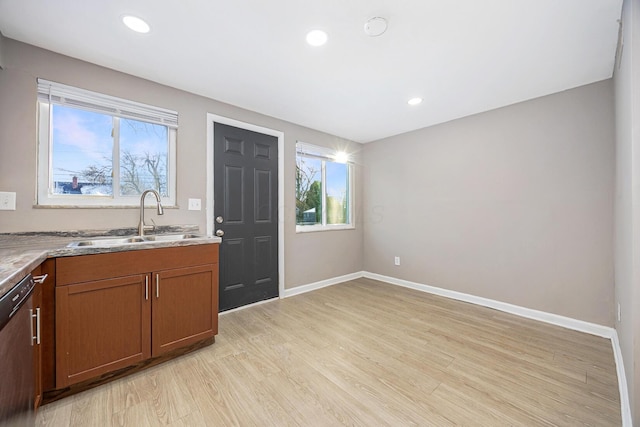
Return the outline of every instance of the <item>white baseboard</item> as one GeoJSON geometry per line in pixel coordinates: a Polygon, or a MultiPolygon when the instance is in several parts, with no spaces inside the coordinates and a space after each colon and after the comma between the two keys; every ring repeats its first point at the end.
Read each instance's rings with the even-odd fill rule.
{"type": "Polygon", "coordinates": [[[612,340],[612,344],[616,366],[621,404],[622,426],[625,427],[633,427],[633,421],[631,415],[631,410],[626,378],[622,353],[617,332],[614,329],[614,333],[611,339],[612,340]]]}
{"type": "Polygon", "coordinates": [[[348,281],[357,279],[363,277],[364,273],[362,272],[353,273],[316,282],[310,284],[299,286],[285,290],[281,298],[285,298],[304,293],[330,286],[348,281]]]}
{"type": "Polygon", "coordinates": [[[364,277],[385,282],[396,285],[421,291],[449,298],[495,309],[531,319],[606,338],[611,339],[616,330],[613,328],[541,311],[536,310],[473,295],[408,281],[365,271],[364,277]]]}
{"type": "Polygon", "coordinates": [[[319,289],[363,277],[372,279],[457,300],[491,308],[523,317],[606,338],[611,339],[616,333],[614,328],[604,326],[567,317],[537,310],[527,308],[499,301],[437,287],[395,278],[365,271],[361,271],[316,282],[288,289],[280,297],[285,298],[319,289]]]}

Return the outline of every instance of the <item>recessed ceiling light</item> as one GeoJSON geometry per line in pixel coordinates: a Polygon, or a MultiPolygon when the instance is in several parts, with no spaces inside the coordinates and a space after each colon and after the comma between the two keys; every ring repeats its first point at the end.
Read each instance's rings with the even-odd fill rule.
{"type": "Polygon", "coordinates": [[[123,23],[129,28],[134,31],[140,33],[147,33],[150,31],[150,27],[145,21],[140,18],[131,15],[127,15],[122,18],[123,23]]]}
{"type": "Polygon", "coordinates": [[[421,104],[423,101],[423,99],[419,97],[415,97],[410,99],[409,98],[408,103],[409,105],[414,106],[421,104]]]}
{"type": "Polygon", "coordinates": [[[328,37],[327,33],[321,30],[313,30],[306,34],[306,40],[309,45],[314,46],[319,46],[324,45],[327,41],[328,37]]]}

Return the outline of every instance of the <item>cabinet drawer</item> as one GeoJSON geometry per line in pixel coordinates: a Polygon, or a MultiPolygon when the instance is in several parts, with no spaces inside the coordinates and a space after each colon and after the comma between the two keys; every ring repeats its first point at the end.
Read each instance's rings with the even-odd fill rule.
{"type": "Polygon", "coordinates": [[[219,244],[204,244],[199,245],[140,250],[57,258],[56,263],[56,286],[64,285],[151,272],[169,269],[218,263],[219,244]]]}

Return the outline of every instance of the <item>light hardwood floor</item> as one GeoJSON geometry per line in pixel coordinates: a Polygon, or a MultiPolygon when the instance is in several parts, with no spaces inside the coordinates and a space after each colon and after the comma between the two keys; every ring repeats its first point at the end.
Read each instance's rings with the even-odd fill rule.
{"type": "Polygon", "coordinates": [[[278,300],[222,315],[216,344],[140,373],[40,408],[37,425],[58,426],[234,426],[322,426],[345,425],[378,426],[437,426],[568,425],[621,426],[620,405],[613,351],[609,340],[529,320],[501,312],[366,279],[360,279],[282,300],[278,300]]]}

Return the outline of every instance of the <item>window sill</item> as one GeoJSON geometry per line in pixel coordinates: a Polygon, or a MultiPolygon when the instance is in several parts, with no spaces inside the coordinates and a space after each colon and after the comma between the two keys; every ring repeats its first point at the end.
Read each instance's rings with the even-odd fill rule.
{"type": "Polygon", "coordinates": [[[308,225],[304,226],[296,225],[296,233],[301,233],[320,232],[331,231],[350,230],[354,230],[356,226],[349,224],[351,225],[328,225],[324,226],[320,225],[308,225]]]}

